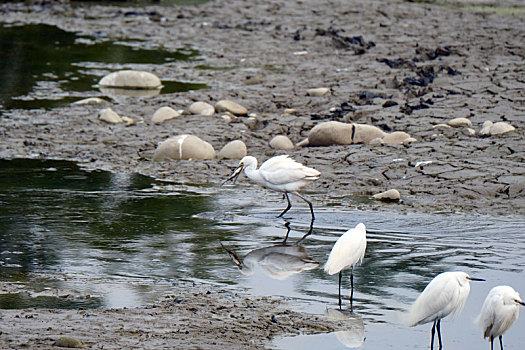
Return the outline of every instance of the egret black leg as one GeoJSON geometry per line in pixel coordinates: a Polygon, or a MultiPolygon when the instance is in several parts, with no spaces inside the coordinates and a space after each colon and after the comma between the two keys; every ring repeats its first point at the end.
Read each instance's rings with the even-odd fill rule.
{"type": "Polygon", "coordinates": [[[307,232],[301,239],[297,241],[297,245],[298,244],[311,234],[313,230],[313,226],[314,220],[312,219],[310,223],[310,224],[309,228],[307,232]]]}
{"type": "Polygon", "coordinates": [[[313,221],[315,218],[313,207],[312,203],[304,197],[300,195],[300,194],[296,192],[292,192],[292,193],[300,198],[306,202],[309,206],[311,212],[312,218],[313,221]]]}
{"type": "Polygon", "coordinates": [[[342,275],[342,271],[340,271],[339,274],[339,306],[340,310],[342,308],[341,295],[341,287],[342,275]]]}
{"type": "Polygon", "coordinates": [[[493,346],[494,338],[493,336],[490,337],[491,345],[491,350],[493,350],[493,346]]]}
{"type": "Polygon", "coordinates": [[[282,243],[285,244],[288,238],[290,231],[291,231],[290,222],[286,221],[284,225],[287,229],[287,231],[284,239],[282,243]]]}
{"type": "Polygon", "coordinates": [[[286,198],[288,203],[287,206],[281,214],[276,217],[282,217],[291,207],[291,203],[289,197],[287,193],[284,193],[284,197],[286,198]]]}
{"type": "Polygon", "coordinates": [[[503,350],[502,337],[502,335],[500,335],[499,338],[500,346],[500,350],[503,350]]]}
{"type": "Polygon", "coordinates": [[[435,329],[436,325],[436,321],[435,320],[431,329],[431,344],[430,349],[433,350],[434,342],[435,329]]]}
{"type": "Polygon", "coordinates": [[[441,319],[437,320],[437,330],[439,345],[439,349],[442,349],[442,344],[440,328],[440,320],[441,319]]]}
{"type": "Polygon", "coordinates": [[[353,296],[354,290],[353,273],[353,267],[352,265],[350,272],[351,289],[350,298],[350,309],[352,313],[353,311],[353,296]]]}

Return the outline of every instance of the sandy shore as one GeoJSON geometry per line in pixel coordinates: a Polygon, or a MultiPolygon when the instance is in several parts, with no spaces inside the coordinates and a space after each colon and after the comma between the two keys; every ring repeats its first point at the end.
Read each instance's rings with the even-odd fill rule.
{"type": "MultiPolygon", "coordinates": [[[[143,39],[145,47],[173,49],[192,46],[202,53],[202,62],[174,62],[150,68],[163,80],[205,82],[211,89],[145,98],[119,98],[110,105],[115,111],[138,121],[132,126],[102,124],[96,117],[101,106],[75,106],[47,111],[10,111],[0,118],[0,157],[6,159],[19,157],[69,159],[80,163],[87,168],[139,173],[174,182],[215,184],[227,176],[238,161],[226,160],[155,162],[150,160],[157,143],[181,133],[194,134],[211,143],[218,150],[230,140],[241,139],[248,145],[248,153],[262,159],[281,153],[270,148],[268,142],[275,135],[284,134],[296,143],[306,138],[312,127],[323,121],[334,120],[369,124],[408,133],[418,141],[409,145],[355,145],[301,148],[289,152],[295,159],[321,171],[321,179],[311,186],[309,195],[317,205],[360,206],[381,208],[382,203],[356,204],[356,196],[362,198],[392,188],[400,190],[403,202],[389,205],[401,211],[468,212],[496,214],[525,214],[525,82],[523,72],[525,54],[522,39],[525,35],[523,7],[512,7],[513,2],[503,2],[494,10],[468,2],[443,2],[419,3],[396,1],[274,1],[254,2],[217,0],[197,7],[141,8],[53,5],[35,7],[18,4],[0,5],[0,21],[12,23],[46,23],[88,35],[104,31],[109,39],[143,39]],[[149,121],[155,110],[165,105],[186,110],[193,101],[206,101],[213,104],[222,99],[234,100],[257,114],[258,123],[249,123],[245,117],[228,124],[222,118],[186,115],[158,126],[149,121]],[[485,120],[510,122],[517,130],[500,136],[478,137],[465,127],[434,128],[457,117],[468,117],[476,134],[485,120]],[[307,96],[307,88],[328,87],[332,92],[321,97],[307,96]],[[339,113],[346,102],[354,108],[352,113],[339,113]],[[294,116],[282,116],[286,107],[298,110],[294,116]],[[420,161],[432,161],[423,167],[414,166],[420,161]],[[195,69],[198,64],[217,69],[195,69]],[[362,36],[362,41],[343,40],[362,36]]],[[[198,293],[185,309],[171,300],[145,309],[123,310],[56,311],[44,310],[2,311],[2,324],[18,326],[2,326],[1,347],[50,346],[57,330],[43,331],[51,318],[63,329],[74,323],[83,341],[94,348],[149,347],[212,347],[209,339],[199,337],[214,328],[215,348],[263,347],[272,336],[300,331],[317,332],[331,328],[320,320],[305,315],[275,314],[287,322],[272,322],[273,306],[267,300],[253,301],[256,307],[245,306],[244,320],[224,321],[240,311],[221,299],[221,292],[212,291],[213,300],[222,302],[206,312],[193,305],[210,305],[210,295],[198,293]],[[84,323],[86,314],[96,314],[93,328],[84,323]],[[200,330],[184,324],[189,319],[202,321],[200,330]],[[116,339],[102,329],[112,328],[116,339]],[[123,321],[130,318],[131,327],[123,321]]],[[[242,306],[251,303],[241,296],[242,306]]]]}

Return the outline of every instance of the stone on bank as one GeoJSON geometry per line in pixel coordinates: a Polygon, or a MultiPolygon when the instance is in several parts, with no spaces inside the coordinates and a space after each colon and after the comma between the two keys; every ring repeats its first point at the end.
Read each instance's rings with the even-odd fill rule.
{"type": "Polygon", "coordinates": [[[210,159],[214,159],[216,155],[215,151],[212,145],[196,136],[192,135],[177,135],[166,140],[159,144],[154,154],[153,160],[160,161],[168,159],[178,160],[201,159],[199,160],[210,159]]]}

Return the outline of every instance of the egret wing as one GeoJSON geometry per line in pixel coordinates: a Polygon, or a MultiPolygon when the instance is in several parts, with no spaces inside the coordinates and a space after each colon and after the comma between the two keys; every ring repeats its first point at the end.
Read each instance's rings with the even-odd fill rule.
{"type": "Polygon", "coordinates": [[[309,179],[314,180],[318,178],[320,174],[317,170],[305,166],[293,160],[286,155],[277,156],[270,159],[263,163],[259,169],[259,172],[264,179],[268,182],[275,185],[279,185],[291,183],[305,179],[309,179]]]}
{"type": "Polygon", "coordinates": [[[331,275],[361,262],[364,256],[366,248],[366,231],[357,227],[347,231],[337,240],[332,249],[324,268],[327,273],[331,275]]]}
{"type": "Polygon", "coordinates": [[[448,279],[446,275],[439,275],[431,281],[416,300],[409,314],[409,322],[412,326],[429,322],[442,318],[453,312],[455,312],[454,307],[457,303],[459,299],[459,289],[456,280],[448,279]]]}

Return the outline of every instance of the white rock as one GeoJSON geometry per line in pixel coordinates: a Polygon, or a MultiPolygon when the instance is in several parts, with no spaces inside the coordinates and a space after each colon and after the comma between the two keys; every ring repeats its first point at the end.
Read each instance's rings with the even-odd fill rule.
{"type": "Polygon", "coordinates": [[[180,160],[185,159],[211,159],[215,158],[215,151],[212,145],[207,142],[202,140],[196,136],[192,135],[177,135],[166,140],[157,146],[153,159],[157,161],[168,159],[180,160]]]}
{"type": "Polygon", "coordinates": [[[123,123],[124,122],[120,116],[110,108],[105,108],[100,111],[98,117],[101,120],[108,123],[113,124],[123,123]]]}
{"type": "Polygon", "coordinates": [[[99,81],[98,85],[102,87],[127,88],[154,89],[159,88],[162,84],[159,78],[155,75],[151,73],[142,71],[128,70],[123,70],[108,74],[99,81]]]}
{"type": "Polygon", "coordinates": [[[309,144],[309,139],[307,138],[297,143],[296,146],[298,148],[309,146],[310,142],[309,144]]]}
{"type": "Polygon", "coordinates": [[[179,117],[180,113],[168,106],[166,106],[159,108],[153,115],[151,121],[155,124],[160,124],[168,120],[174,119],[179,117]]]}
{"type": "Polygon", "coordinates": [[[467,130],[469,134],[469,135],[473,136],[476,135],[476,131],[472,128],[467,128],[467,130]]]}
{"type": "Polygon", "coordinates": [[[440,123],[440,124],[435,125],[431,128],[436,129],[449,129],[453,128],[449,125],[440,123]]]}
{"type": "Polygon", "coordinates": [[[190,107],[189,110],[192,114],[198,115],[209,116],[213,116],[215,113],[215,109],[211,104],[201,101],[193,103],[190,107]]]}
{"type": "Polygon", "coordinates": [[[455,118],[449,121],[448,124],[449,126],[453,127],[457,127],[466,126],[470,127],[472,126],[472,122],[466,118],[462,117],[458,118],[455,118]]]}
{"type": "Polygon", "coordinates": [[[221,117],[225,122],[229,124],[230,123],[232,122],[232,118],[231,116],[227,114],[223,114],[222,116],[221,114],[221,117]]]}
{"type": "Polygon", "coordinates": [[[391,189],[384,192],[373,195],[372,197],[377,200],[386,201],[398,201],[401,197],[399,191],[395,189],[391,189]]]}
{"type": "Polygon", "coordinates": [[[283,135],[276,135],[269,143],[271,148],[281,150],[289,150],[294,149],[294,146],[292,142],[287,136],[283,135]]]}
{"type": "Polygon", "coordinates": [[[511,125],[505,122],[497,122],[493,124],[490,129],[490,134],[493,135],[498,135],[502,134],[515,130],[515,128],[511,125]]]}
{"type": "Polygon", "coordinates": [[[373,139],[368,143],[371,145],[383,145],[384,143],[383,139],[378,137],[373,139]]]}
{"type": "Polygon", "coordinates": [[[104,104],[109,102],[101,98],[95,97],[90,97],[92,98],[88,98],[73,102],[72,104],[75,105],[79,105],[98,104],[104,104]]]}
{"type": "Polygon", "coordinates": [[[311,96],[320,97],[325,95],[330,92],[330,89],[328,88],[315,88],[307,90],[307,95],[311,96]]]}
{"type": "Polygon", "coordinates": [[[329,121],[316,125],[310,132],[308,136],[308,144],[311,146],[346,145],[354,143],[365,143],[367,144],[375,138],[382,138],[387,135],[384,131],[374,126],[363,124],[350,124],[333,121],[329,121]]]}
{"type": "Polygon", "coordinates": [[[479,133],[480,136],[489,136],[490,134],[491,127],[493,126],[493,122],[488,120],[483,123],[482,128],[479,133]]]}
{"type": "Polygon", "coordinates": [[[219,154],[219,158],[232,159],[241,159],[245,156],[247,155],[247,148],[244,142],[240,140],[234,140],[225,145],[220,151],[219,154]]]}
{"type": "Polygon", "coordinates": [[[379,128],[371,125],[363,124],[353,124],[355,131],[353,137],[353,143],[363,143],[367,144],[371,141],[376,138],[382,138],[384,143],[387,133],[383,131],[379,128]]]}
{"type": "Polygon", "coordinates": [[[229,112],[235,115],[246,115],[248,114],[248,110],[244,107],[239,104],[229,100],[220,100],[215,106],[215,110],[218,112],[229,112]]]}
{"type": "Polygon", "coordinates": [[[404,145],[408,145],[412,143],[417,142],[417,139],[413,138],[414,137],[410,137],[406,139],[403,142],[404,145]]]}
{"type": "Polygon", "coordinates": [[[396,131],[391,133],[384,136],[382,140],[386,144],[403,144],[405,140],[410,138],[410,136],[407,132],[396,131]]]}
{"type": "Polygon", "coordinates": [[[352,143],[353,124],[342,123],[335,121],[329,121],[317,125],[309,132],[308,139],[308,146],[327,146],[336,144],[337,145],[347,145],[352,143]]]}
{"type": "Polygon", "coordinates": [[[122,119],[122,120],[125,124],[125,126],[130,126],[135,124],[135,123],[134,119],[131,118],[126,116],[124,116],[120,118],[122,119]]]}

